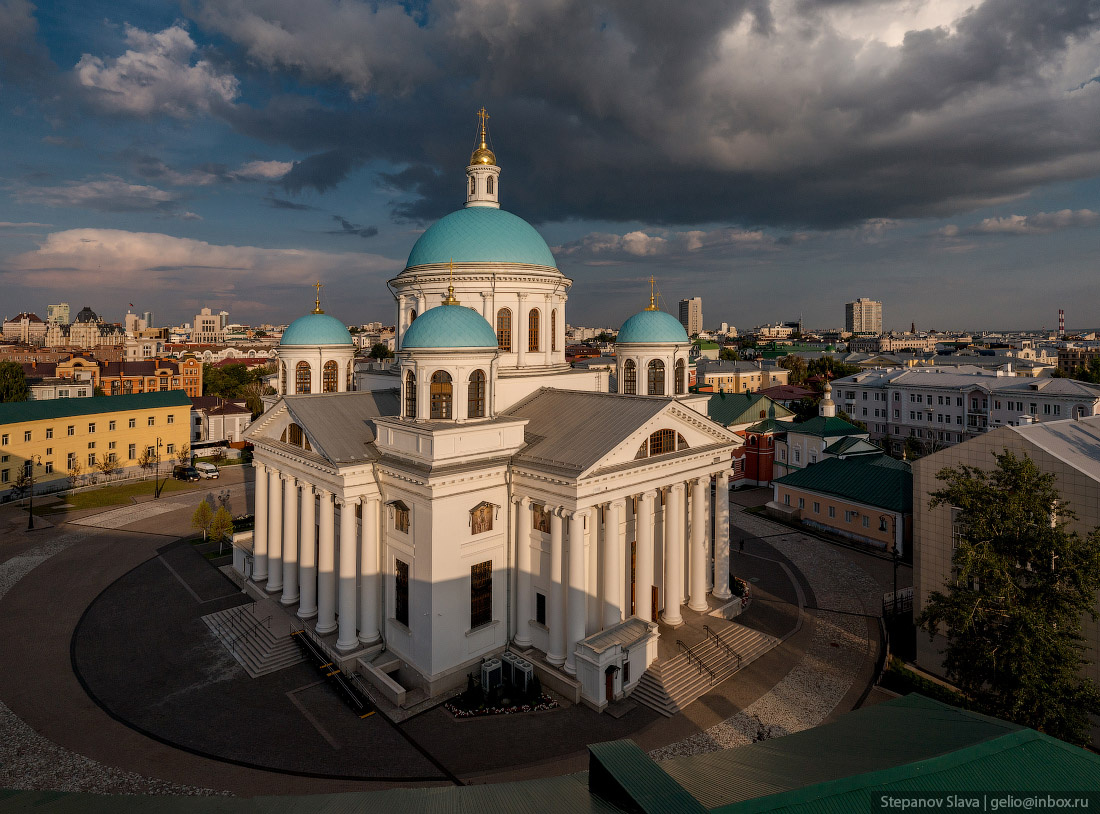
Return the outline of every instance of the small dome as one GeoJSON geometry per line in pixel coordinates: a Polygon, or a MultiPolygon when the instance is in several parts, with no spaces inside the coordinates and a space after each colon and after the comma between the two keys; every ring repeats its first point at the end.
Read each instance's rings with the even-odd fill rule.
{"type": "Polygon", "coordinates": [[[497,349],[497,337],[491,325],[475,310],[459,305],[448,305],[444,304],[428,310],[416,318],[406,331],[401,342],[401,349],[462,348],[474,348],[497,349]]]}
{"type": "Polygon", "coordinates": [[[345,326],[338,320],[331,316],[321,313],[311,313],[297,319],[291,323],[281,337],[280,346],[344,345],[354,345],[353,339],[345,326]]]}
{"type": "Polygon", "coordinates": [[[78,313],[75,321],[78,323],[99,322],[99,318],[95,312],[87,306],[84,306],[78,313]]]}
{"type": "Polygon", "coordinates": [[[452,260],[456,263],[473,262],[499,262],[556,267],[556,262],[546,243],[536,230],[524,220],[506,211],[491,207],[475,206],[462,209],[443,217],[422,234],[415,244],[408,258],[407,267],[429,264],[446,264],[452,260]]]}
{"type": "Polygon", "coordinates": [[[639,343],[680,343],[687,344],[689,340],[682,324],[668,313],[657,310],[644,310],[627,319],[618,333],[616,344],[639,343]]]}
{"type": "Polygon", "coordinates": [[[483,144],[472,152],[470,161],[470,165],[496,165],[496,157],[492,150],[483,144]]]}

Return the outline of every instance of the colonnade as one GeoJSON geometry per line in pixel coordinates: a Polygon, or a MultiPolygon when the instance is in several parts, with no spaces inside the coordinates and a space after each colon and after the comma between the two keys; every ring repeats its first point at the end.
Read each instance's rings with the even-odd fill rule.
{"type": "MultiPolygon", "coordinates": [[[[713,514],[707,511],[711,477],[702,477],[585,508],[544,507],[550,515],[550,581],[546,620],[548,632],[547,661],[574,675],[576,642],[593,633],[616,625],[629,615],[630,547],[624,537],[627,499],[635,504],[634,616],[653,620],[655,505],[660,491],[664,494],[662,582],[665,591],[662,621],[673,627],[682,624],[681,604],[699,613],[708,610],[708,584],[717,599],[729,599],[729,477],[726,469],[717,474],[717,488],[713,514]],[[594,618],[589,603],[599,596],[603,604],[594,618]],[[714,571],[710,572],[709,540],[714,539],[714,571]],[[684,561],[688,563],[687,594],[685,598],[684,561]],[[604,519],[602,538],[597,528],[601,511],[604,519]],[[597,562],[601,584],[595,586],[597,562]],[[584,529],[591,530],[587,542],[584,529]]],[[[516,498],[518,547],[517,622],[515,641],[519,647],[531,646],[531,623],[535,605],[533,579],[539,565],[533,562],[534,527],[530,497],[516,498]]]]}
{"type": "Polygon", "coordinates": [[[315,630],[322,635],[338,630],[337,648],[347,650],[379,640],[381,589],[378,545],[380,497],[340,496],[261,463],[254,463],[256,479],[253,582],[265,582],[268,593],[279,593],[282,605],[299,604],[297,615],[303,619],[316,618],[315,630]],[[335,523],[339,508],[339,535],[335,523]],[[362,522],[356,518],[361,505],[362,522]]]}

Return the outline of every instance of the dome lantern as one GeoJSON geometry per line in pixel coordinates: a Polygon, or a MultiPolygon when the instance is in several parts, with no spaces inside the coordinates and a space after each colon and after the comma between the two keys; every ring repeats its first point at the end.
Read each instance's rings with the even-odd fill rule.
{"type": "Polygon", "coordinates": [[[472,152],[467,170],[467,196],[466,207],[486,207],[499,208],[499,180],[500,168],[497,164],[495,153],[488,147],[487,119],[490,117],[483,106],[477,114],[480,120],[478,144],[472,152]]]}

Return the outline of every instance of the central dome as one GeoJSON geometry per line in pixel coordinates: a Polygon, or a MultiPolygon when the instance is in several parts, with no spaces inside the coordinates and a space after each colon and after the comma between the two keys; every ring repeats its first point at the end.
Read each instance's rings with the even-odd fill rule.
{"type": "Polygon", "coordinates": [[[353,339],[344,324],[335,318],[324,313],[311,313],[294,320],[283,333],[280,342],[281,346],[326,345],[354,345],[353,339]]]}
{"type": "Polygon", "coordinates": [[[488,207],[469,207],[449,214],[432,225],[416,242],[408,258],[407,267],[434,264],[481,262],[495,262],[556,267],[556,262],[546,243],[538,232],[524,220],[504,210],[488,207]]]}
{"type": "Polygon", "coordinates": [[[670,314],[657,310],[645,310],[634,315],[625,321],[618,334],[615,344],[640,343],[688,343],[689,339],[682,324],[670,314]]]}
{"type": "Polygon", "coordinates": [[[476,310],[456,304],[445,304],[430,309],[416,318],[406,331],[401,342],[402,349],[459,348],[497,349],[497,337],[491,325],[476,310]]]}

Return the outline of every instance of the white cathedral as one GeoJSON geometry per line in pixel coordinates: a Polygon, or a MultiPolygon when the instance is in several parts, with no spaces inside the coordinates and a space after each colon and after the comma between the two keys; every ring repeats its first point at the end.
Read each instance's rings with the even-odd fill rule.
{"type": "Polygon", "coordinates": [[[390,282],[397,300],[398,356],[392,370],[367,375],[354,390],[352,338],[341,322],[317,308],[289,325],[279,345],[279,398],[246,432],[254,448],[256,522],[251,552],[237,551],[234,568],[308,624],[343,664],[353,662],[389,696],[407,690],[427,698],[461,685],[482,660],[510,649],[536,665],[543,682],[599,708],[630,691],[657,654],[658,615],[667,626],[682,625],[684,613],[709,611],[708,596],[729,599],[728,476],[737,436],[706,417],[705,397],[687,392],[688,337],[677,319],[651,305],[624,322],[616,346],[618,393],[610,393],[607,373],[573,370],[565,359],[565,306],[572,281],[559,272],[548,246],[532,225],[500,208],[500,168],[487,144],[483,111],[479,142],[466,169],[466,205],[433,224],[414,244],[406,268],[390,282]],[[389,677],[369,666],[384,649],[389,677]]]}

